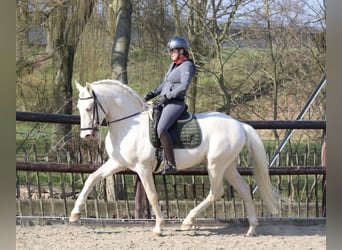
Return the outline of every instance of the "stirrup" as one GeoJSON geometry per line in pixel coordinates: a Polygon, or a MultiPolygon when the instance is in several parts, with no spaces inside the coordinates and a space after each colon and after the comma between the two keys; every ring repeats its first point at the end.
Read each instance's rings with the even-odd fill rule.
{"type": "Polygon", "coordinates": [[[165,166],[161,174],[164,175],[169,174],[173,174],[178,172],[175,165],[169,162],[165,165],[165,166]]]}

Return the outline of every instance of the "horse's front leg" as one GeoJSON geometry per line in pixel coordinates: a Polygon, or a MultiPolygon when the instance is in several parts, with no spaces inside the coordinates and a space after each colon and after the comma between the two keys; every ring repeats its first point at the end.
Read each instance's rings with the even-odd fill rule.
{"type": "Polygon", "coordinates": [[[101,166],[101,167],[91,174],[90,174],[85,183],[76,201],[73,209],[72,210],[69,218],[69,222],[73,222],[78,221],[81,215],[81,210],[85,203],[89,194],[96,183],[102,179],[107,177],[113,174],[123,170],[127,168],[118,165],[114,160],[110,159],[105,163],[101,166]]]}
{"type": "Polygon", "coordinates": [[[138,174],[145,189],[146,194],[149,201],[155,214],[156,218],[156,224],[153,230],[153,234],[160,236],[162,235],[162,230],[161,225],[165,224],[164,223],[164,217],[162,213],[161,209],[159,205],[157,192],[154,183],[152,172],[148,167],[141,166],[137,166],[137,174],[138,174]]]}

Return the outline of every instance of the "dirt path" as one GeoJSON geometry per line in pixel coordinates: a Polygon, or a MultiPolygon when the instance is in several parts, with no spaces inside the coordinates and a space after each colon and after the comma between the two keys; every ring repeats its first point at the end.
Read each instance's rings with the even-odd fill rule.
{"type": "Polygon", "coordinates": [[[211,224],[198,223],[192,230],[186,231],[179,230],[181,223],[167,223],[164,227],[163,236],[157,237],[152,234],[153,222],[143,223],[130,225],[116,224],[103,225],[79,224],[57,224],[28,226],[16,225],[16,250],[43,250],[85,249],[89,250],[96,249],[118,249],[122,250],[129,249],[182,249],[211,249],[258,250],[278,249],[305,250],[313,249],[317,250],[326,249],[326,229],[325,224],[299,225],[287,223],[262,223],[257,229],[258,236],[250,238],[244,236],[248,228],[246,225],[231,223],[219,223],[215,225],[211,224]]]}

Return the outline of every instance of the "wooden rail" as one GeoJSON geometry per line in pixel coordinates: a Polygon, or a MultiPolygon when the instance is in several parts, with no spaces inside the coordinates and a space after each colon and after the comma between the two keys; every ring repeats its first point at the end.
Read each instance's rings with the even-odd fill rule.
{"type": "MultiPolygon", "coordinates": [[[[32,171],[53,172],[76,173],[91,173],[98,169],[102,164],[78,164],[60,163],[38,162],[16,162],[16,169],[22,171],[32,171]]],[[[277,167],[270,167],[269,170],[270,175],[297,175],[304,174],[326,174],[326,168],[321,166],[297,166],[285,167],[279,166],[277,167]]],[[[206,167],[195,166],[187,169],[179,170],[176,175],[207,175],[207,171],[206,167]]],[[[253,167],[238,167],[238,170],[241,175],[253,175],[253,167]]],[[[133,172],[129,170],[120,172],[117,174],[136,174],[133,172]]]]}
{"type": "MultiPolygon", "coordinates": [[[[256,129],[315,129],[326,130],[326,121],[322,120],[320,121],[298,120],[278,120],[266,121],[242,120],[240,121],[250,125],[256,129]]],[[[52,123],[75,124],[80,124],[80,117],[76,115],[71,115],[53,114],[43,113],[21,112],[16,112],[16,120],[19,121],[43,122],[52,123]]],[[[106,126],[106,124],[104,123],[101,125],[106,126]]]]}

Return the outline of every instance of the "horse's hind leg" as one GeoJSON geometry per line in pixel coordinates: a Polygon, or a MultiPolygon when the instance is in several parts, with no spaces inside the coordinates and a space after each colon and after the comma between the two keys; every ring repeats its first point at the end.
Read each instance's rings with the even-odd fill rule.
{"type": "Polygon", "coordinates": [[[255,236],[256,234],[255,229],[258,224],[258,223],[253,202],[251,194],[248,185],[242,177],[237,170],[235,164],[234,166],[232,165],[227,168],[224,173],[224,176],[228,181],[237,191],[242,198],[245,204],[247,212],[249,223],[249,229],[246,235],[247,236],[255,236]]]}
{"type": "Polygon", "coordinates": [[[215,164],[208,164],[208,173],[210,184],[210,191],[208,195],[205,200],[202,201],[199,205],[192,209],[184,220],[181,227],[182,230],[187,230],[191,228],[194,222],[195,218],[211,204],[215,201],[221,199],[224,194],[223,184],[222,171],[223,170],[217,169],[216,170],[217,165],[215,164]]]}
{"type": "Polygon", "coordinates": [[[109,159],[109,160],[93,173],[89,175],[89,176],[86,181],[83,188],[78,197],[72,210],[69,218],[69,222],[73,222],[77,221],[80,217],[81,213],[81,209],[82,207],[85,203],[89,194],[91,191],[94,185],[101,179],[109,176],[110,175],[125,169],[124,167],[119,167],[113,160],[109,159]]]}

